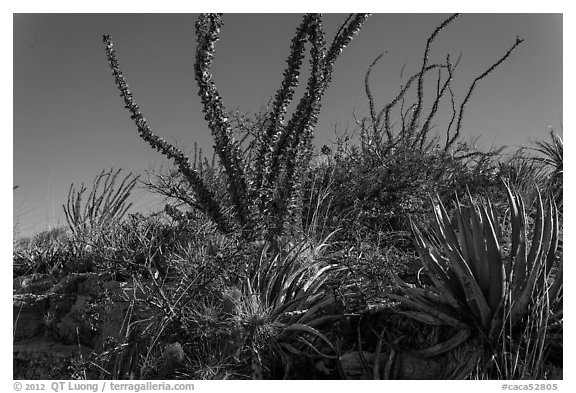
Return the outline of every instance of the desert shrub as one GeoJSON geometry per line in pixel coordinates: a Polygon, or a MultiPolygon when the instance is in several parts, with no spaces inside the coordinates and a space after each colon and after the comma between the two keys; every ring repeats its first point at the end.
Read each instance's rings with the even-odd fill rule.
{"type": "MultiPolygon", "coordinates": [[[[502,197],[506,196],[493,168],[496,164],[495,155],[477,162],[463,161],[435,150],[425,151],[397,148],[378,158],[353,147],[346,151],[337,152],[330,162],[313,170],[308,185],[304,206],[314,206],[311,202],[320,199],[322,187],[330,187],[330,197],[325,205],[315,209],[324,211],[325,223],[328,228],[342,227],[338,235],[349,239],[372,237],[372,242],[377,242],[384,232],[394,236],[387,236],[391,240],[402,243],[402,235],[409,235],[409,218],[419,221],[427,222],[431,196],[438,195],[446,202],[470,192],[474,195],[499,193],[502,197]],[[313,179],[323,179],[322,186],[313,186],[313,179]]],[[[312,217],[312,211],[304,210],[304,217],[312,217]]]]}
{"type": "Polygon", "coordinates": [[[154,376],[159,369],[156,359],[164,343],[184,342],[182,349],[190,361],[186,370],[187,376],[197,378],[215,378],[225,376],[237,378],[277,378],[288,372],[290,358],[296,356],[320,356],[315,351],[332,351],[325,356],[334,356],[334,346],[318,329],[340,318],[343,311],[338,311],[338,304],[354,293],[335,295],[333,278],[343,268],[325,261],[321,254],[324,244],[313,246],[307,241],[291,245],[286,243],[281,252],[272,251],[271,243],[262,242],[253,248],[252,258],[256,259],[246,280],[231,286],[226,277],[239,263],[221,264],[207,255],[198,257],[202,247],[183,249],[171,254],[171,265],[179,274],[168,281],[151,277],[147,304],[159,311],[155,317],[140,324],[142,336],[139,340],[143,343],[140,377],[154,376]],[[232,269],[227,273],[228,266],[232,269]]]}
{"type": "Polygon", "coordinates": [[[124,220],[100,235],[97,241],[90,247],[92,258],[99,269],[115,272],[119,278],[125,279],[134,275],[143,275],[147,278],[151,275],[158,275],[163,279],[178,277],[184,265],[183,259],[187,258],[186,262],[190,265],[188,272],[202,263],[210,253],[216,254],[214,248],[215,228],[202,217],[195,221],[175,222],[168,216],[161,213],[146,216],[141,213],[129,214],[124,220]]]}
{"type": "Polygon", "coordinates": [[[13,273],[15,277],[27,274],[38,273],[44,274],[57,272],[62,268],[66,261],[71,259],[74,255],[74,250],[66,229],[62,227],[55,228],[46,230],[34,235],[30,238],[25,238],[17,240],[14,244],[13,257],[13,273]]]}

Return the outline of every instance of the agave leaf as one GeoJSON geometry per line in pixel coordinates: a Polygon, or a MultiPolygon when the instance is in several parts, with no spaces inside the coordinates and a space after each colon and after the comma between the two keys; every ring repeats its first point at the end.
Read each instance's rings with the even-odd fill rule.
{"type": "Polygon", "coordinates": [[[526,314],[528,310],[528,307],[532,300],[532,297],[536,283],[541,274],[544,267],[541,259],[532,264],[532,269],[527,278],[525,285],[515,298],[512,299],[511,320],[512,326],[515,326],[526,314]]]}
{"type": "Polygon", "coordinates": [[[382,345],[383,336],[385,332],[386,328],[384,328],[378,336],[378,339],[374,354],[374,361],[372,371],[373,379],[375,380],[379,380],[381,379],[380,374],[380,357],[382,345]]]}
{"type": "MultiPolygon", "coordinates": [[[[299,332],[308,333],[314,336],[319,338],[323,341],[335,352],[337,352],[333,345],[327,337],[315,329],[307,325],[298,323],[293,324],[289,325],[284,329],[283,334],[290,332],[299,332]]],[[[301,338],[303,337],[298,337],[301,338]]]]}
{"type": "Polygon", "coordinates": [[[442,236],[441,237],[445,239],[448,244],[449,245],[459,251],[460,250],[456,235],[452,226],[450,218],[446,210],[439,197],[437,195],[436,199],[436,203],[433,204],[434,208],[434,212],[436,217],[436,227],[441,232],[437,233],[442,236]]]}
{"type": "MultiPolygon", "coordinates": [[[[469,267],[460,254],[457,249],[448,247],[446,251],[450,263],[453,268],[456,279],[446,279],[447,283],[451,284],[451,290],[448,291],[454,296],[446,296],[444,287],[440,286],[441,290],[446,298],[446,302],[451,303],[453,307],[458,300],[452,299],[461,291],[471,311],[480,322],[482,326],[487,326],[489,322],[489,318],[491,313],[485,297],[469,267]]],[[[432,253],[428,252],[423,254],[422,262],[429,261],[434,262],[432,253]]],[[[419,232],[416,232],[420,247],[425,244],[421,236],[418,236],[419,232]]],[[[430,266],[439,265],[438,263],[431,263],[430,266]]]]}
{"type": "Polygon", "coordinates": [[[337,267],[337,265],[327,265],[327,266],[320,268],[314,275],[310,277],[302,287],[304,291],[310,290],[313,292],[319,286],[323,284],[329,277],[329,272],[337,267]],[[315,289],[311,289],[312,286],[315,289]]]}
{"type": "Polygon", "coordinates": [[[455,309],[461,308],[460,302],[458,300],[458,296],[454,289],[450,286],[448,282],[437,277],[435,273],[429,272],[428,276],[432,282],[436,290],[445,302],[455,309]]]}
{"type": "Polygon", "coordinates": [[[292,313],[304,312],[307,308],[307,304],[316,300],[324,295],[323,293],[318,293],[316,294],[304,294],[287,301],[283,304],[273,307],[273,316],[277,317],[283,314],[292,313]]]}
{"type": "Polygon", "coordinates": [[[317,245],[314,249],[314,255],[319,255],[322,250],[329,245],[328,241],[334,234],[340,230],[339,228],[331,232],[321,241],[319,245],[317,245]]]}
{"type": "Polygon", "coordinates": [[[441,343],[435,345],[421,350],[411,351],[412,354],[422,357],[432,357],[440,355],[450,351],[460,346],[461,345],[472,336],[472,330],[468,329],[462,329],[452,337],[446,340],[441,343]]]}
{"type": "Polygon", "coordinates": [[[550,304],[553,305],[561,297],[561,293],[563,288],[563,262],[562,257],[558,263],[558,268],[554,275],[554,279],[553,283],[549,286],[548,291],[550,300],[550,304]]]}
{"type": "Polygon", "coordinates": [[[512,275],[509,279],[511,283],[512,297],[513,299],[517,298],[518,294],[523,290],[527,281],[526,278],[528,274],[527,251],[527,239],[526,230],[523,226],[520,232],[520,238],[519,247],[515,256],[512,271],[512,275]]]}
{"type": "MultiPolygon", "coordinates": [[[[433,306],[435,302],[444,304],[444,302],[455,309],[461,308],[460,304],[453,296],[452,297],[448,289],[448,297],[443,297],[442,293],[437,294],[428,289],[411,287],[400,278],[392,271],[388,272],[393,279],[402,289],[407,296],[428,306],[433,306]]],[[[384,293],[383,295],[386,297],[390,294],[384,293]]],[[[404,299],[406,298],[400,296],[399,298],[404,299]]],[[[396,300],[399,299],[395,297],[396,300]]]]}
{"type": "Polygon", "coordinates": [[[443,260],[436,250],[426,245],[423,247],[419,245],[417,247],[418,249],[419,259],[422,265],[426,271],[441,278],[444,282],[449,283],[451,282],[450,278],[440,261],[443,260]]]}
{"type": "Polygon", "coordinates": [[[528,271],[532,270],[532,266],[537,260],[541,251],[542,240],[543,234],[543,224],[544,218],[543,205],[540,192],[536,187],[537,195],[537,205],[536,220],[535,224],[532,238],[532,242],[528,256],[527,263],[527,269],[528,271]]]}
{"type": "Polygon", "coordinates": [[[548,198],[547,205],[546,214],[543,227],[543,232],[542,241],[541,252],[538,257],[545,263],[548,256],[550,252],[555,253],[555,251],[552,246],[553,242],[556,237],[556,234],[554,234],[555,226],[555,219],[554,208],[552,205],[552,200],[548,198]]]}
{"type": "Polygon", "coordinates": [[[505,272],[497,237],[494,227],[498,223],[495,223],[489,218],[488,213],[484,207],[482,206],[480,210],[484,220],[484,233],[486,242],[488,269],[490,277],[488,291],[488,302],[491,310],[494,311],[501,302],[504,296],[505,282],[505,272]]]}
{"type": "Polygon", "coordinates": [[[277,267],[271,270],[268,277],[263,277],[260,286],[266,300],[266,304],[270,305],[274,308],[278,308],[284,305],[292,298],[288,292],[293,278],[291,272],[291,266],[284,266],[280,268],[277,267]]]}
{"type": "Polygon", "coordinates": [[[563,295],[560,295],[556,301],[556,302],[554,305],[553,312],[554,310],[554,317],[557,319],[562,319],[563,317],[563,295]]]}
{"type": "MultiPolygon", "coordinates": [[[[524,224],[523,220],[524,216],[524,212],[520,212],[519,205],[517,202],[517,199],[513,194],[508,184],[505,184],[505,188],[507,193],[508,199],[508,203],[510,210],[510,218],[512,230],[511,237],[510,264],[511,266],[514,265],[513,261],[518,252],[522,240],[520,236],[520,232],[524,230],[524,224]]],[[[506,272],[509,274],[511,272],[506,272]]]]}
{"type": "Polygon", "coordinates": [[[304,293],[311,293],[316,292],[310,289],[310,286],[320,286],[329,278],[327,274],[321,274],[326,272],[325,271],[316,277],[311,275],[312,271],[316,266],[301,266],[296,273],[289,288],[291,297],[297,296],[304,293]]]}
{"type": "Polygon", "coordinates": [[[472,355],[468,357],[468,361],[467,361],[459,368],[454,371],[447,379],[454,380],[459,380],[468,378],[480,360],[483,354],[483,348],[477,348],[472,355]]]}
{"type": "Polygon", "coordinates": [[[486,198],[486,207],[487,213],[490,219],[490,220],[493,224],[496,236],[497,240],[498,239],[502,238],[501,228],[499,223],[498,218],[495,212],[492,204],[490,200],[491,199],[486,198]]]}
{"type": "MultiPolygon", "coordinates": [[[[438,309],[442,309],[442,304],[436,304],[430,297],[426,295],[422,295],[422,293],[415,288],[408,287],[403,290],[406,296],[396,294],[388,293],[384,293],[383,297],[403,303],[410,307],[415,307],[419,309],[436,307],[438,309]]],[[[440,302],[441,302],[441,299],[436,299],[440,302]]]]}
{"type": "Polygon", "coordinates": [[[411,223],[413,232],[416,240],[417,248],[421,262],[426,270],[433,273],[429,276],[437,275],[441,281],[445,283],[449,291],[456,295],[462,291],[452,270],[446,271],[440,262],[442,260],[442,256],[437,252],[433,246],[429,245],[423,237],[421,233],[411,221],[411,223]]]}
{"type": "Polygon", "coordinates": [[[447,239],[440,224],[441,219],[440,218],[441,214],[437,205],[437,200],[430,197],[430,201],[433,209],[434,216],[434,220],[432,220],[432,226],[433,230],[438,236],[443,243],[447,242],[447,239]]]}
{"type": "Polygon", "coordinates": [[[306,326],[307,325],[311,327],[316,328],[319,326],[321,326],[327,322],[336,321],[342,318],[340,315],[326,315],[319,317],[310,321],[306,322],[306,326]]]}
{"type": "Polygon", "coordinates": [[[491,312],[485,297],[478,283],[470,270],[470,268],[462,258],[461,254],[455,250],[448,249],[447,252],[452,266],[458,278],[464,293],[467,305],[483,327],[488,325],[491,312]]]}
{"type": "Polygon", "coordinates": [[[308,288],[307,286],[306,292],[311,292],[311,293],[320,291],[328,280],[332,278],[334,274],[338,272],[344,271],[347,269],[343,266],[331,265],[329,269],[324,272],[320,276],[310,280],[307,282],[308,288]]]}
{"type": "Polygon", "coordinates": [[[312,306],[322,302],[321,301],[326,295],[323,293],[316,293],[318,294],[309,295],[303,298],[299,304],[291,311],[284,312],[284,314],[292,313],[292,314],[286,323],[291,324],[298,323],[305,324],[309,318],[310,319],[318,315],[317,313],[320,308],[316,308],[311,311],[312,306]]]}
{"type": "Polygon", "coordinates": [[[285,300],[280,298],[280,290],[279,285],[281,285],[282,281],[279,277],[280,273],[279,269],[275,269],[268,277],[268,281],[266,278],[263,278],[264,281],[262,285],[264,287],[264,291],[266,295],[265,298],[269,299],[268,304],[272,304],[276,306],[283,303],[285,300]]]}
{"type": "MultiPolygon", "coordinates": [[[[422,302],[431,306],[436,305],[441,308],[449,304],[440,294],[430,289],[424,288],[413,287],[409,287],[404,290],[405,294],[414,299],[422,302]]],[[[461,308],[460,304],[456,302],[456,309],[461,308]]]]}
{"type": "Polygon", "coordinates": [[[467,209],[467,218],[471,221],[472,237],[469,241],[473,244],[475,258],[469,262],[474,272],[480,287],[485,294],[487,293],[490,281],[489,272],[489,259],[487,254],[485,237],[484,232],[484,228],[482,216],[477,211],[473,205],[467,209]]]}
{"type": "Polygon", "coordinates": [[[403,291],[407,296],[430,306],[435,306],[440,310],[449,313],[459,309],[462,313],[465,309],[465,305],[456,298],[455,296],[448,292],[448,298],[441,292],[429,288],[407,287],[403,291]]]}
{"type": "Polygon", "coordinates": [[[445,320],[440,317],[433,316],[426,312],[420,311],[399,311],[398,314],[407,316],[412,319],[425,324],[435,326],[451,326],[451,324],[445,320]]]}
{"type": "MultiPolygon", "coordinates": [[[[455,317],[452,315],[460,315],[465,312],[461,309],[459,313],[452,309],[442,310],[444,308],[436,304],[431,304],[424,300],[424,302],[393,294],[384,294],[384,296],[392,300],[395,300],[411,308],[422,311],[422,312],[431,317],[443,321],[445,325],[465,329],[470,327],[466,323],[455,317]]],[[[415,311],[406,311],[408,313],[415,311]]]]}
{"type": "Polygon", "coordinates": [[[282,276],[284,273],[284,269],[289,268],[286,264],[286,267],[280,268],[281,265],[277,254],[267,265],[265,270],[261,271],[263,272],[259,274],[259,285],[260,291],[265,293],[265,298],[268,299],[268,305],[278,301],[278,295],[279,287],[282,281],[282,276]]]}
{"type": "Polygon", "coordinates": [[[439,269],[443,271],[445,276],[449,278],[447,282],[453,292],[458,298],[462,298],[464,296],[464,292],[459,280],[458,276],[455,271],[450,260],[449,256],[444,255],[439,251],[435,248],[430,248],[430,255],[431,259],[435,261],[439,269]]]}
{"type": "Polygon", "coordinates": [[[288,267],[282,270],[282,273],[279,277],[279,292],[278,296],[277,301],[281,303],[294,296],[290,295],[294,295],[290,291],[293,286],[294,282],[296,282],[303,273],[303,272],[309,268],[304,267],[294,270],[292,269],[293,265],[291,263],[289,269],[288,267]]]}
{"type": "Polygon", "coordinates": [[[473,241],[472,230],[471,226],[470,221],[466,216],[464,211],[458,202],[457,209],[455,212],[455,220],[458,226],[459,238],[459,243],[461,248],[462,254],[465,260],[477,260],[478,256],[476,255],[475,250],[473,246],[473,241]]]}
{"type": "Polygon", "coordinates": [[[310,326],[310,323],[307,323],[309,320],[317,316],[317,313],[322,310],[335,303],[336,299],[335,300],[334,296],[329,295],[324,297],[319,301],[315,304],[306,310],[306,311],[298,320],[299,323],[305,323],[310,326]]]}
{"type": "Polygon", "coordinates": [[[554,224],[553,209],[550,198],[547,202],[545,220],[544,218],[542,233],[542,239],[539,253],[537,256],[537,263],[542,265],[542,272],[538,278],[535,287],[536,293],[539,293],[546,284],[547,276],[547,266],[548,262],[547,258],[552,247],[552,242],[555,237],[554,232],[554,224]]]}
{"type": "Polygon", "coordinates": [[[400,311],[397,313],[404,315],[417,321],[423,323],[430,325],[437,326],[449,326],[462,329],[467,329],[470,327],[468,325],[446,313],[436,312],[432,315],[429,311],[417,311],[412,310],[408,311],[400,311]]]}
{"type": "Polygon", "coordinates": [[[528,273],[527,250],[527,230],[526,225],[524,203],[521,197],[516,190],[513,194],[512,204],[513,202],[518,211],[517,217],[511,217],[512,222],[512,226],[518,228],[516,251],[510,255],[512,263],[511,270],[511,275],[507,278],[511,282],[512,292],[512,298],[516,297],[518,292],[522,290],[528,273]]]}
{"type": "Polygon", "coordinates": [[[553,198],[550,198],[550,208],[552,219],[552,235],[550,243],[550,248],[546,257],[546,275],[547,277],[556,260],[556,254],[558,250],[559,238],[559,223],[558,210],[555,202],[553,198]]]}
{"type": "Polygon", "coordinates": [[[296,341],[301,343],[307,346],[313,350],[318,355],[327,359],[337,359],[337,355],[328,355],[324,353],[321,352],[315,345],[310,342],[305,338],[300,336],[296,338],[296,341]]]}
{"type": "Polygon", "coordinates": [[[300,296],[302,294],[311,293],[308,291],[304,291],[303,287],[309,268],[303,267],[296,271],[287,279],[285,295],[285,300],[300,296]]]}
{"type": "Polygon", "coordinates": [[[306,353],[296,348],[292,345],[288,343],[284,342],[283,342],[279,344],[281,348],[282,348],[291,353],[298,356],[306,356],[306,353]]]}
{"type": "Polygon", "coordinates": [[[279,256],[278,254],[273,258],[267,258],[266,254],[270,246],[271,245],[267,244],[263,247],[260,257],[260,265],[257,271],[260,280],[269,280],[272,273],[273,268],[278,265],[279,256]]]}
{"type": "Polygon", "coordinates": [[[509,308],[504,308],[507,302],[507,298],[503,298],[500,303],[496,308],[493,313],[491,325],[488,331],[489,342],[493,342],[497,335],[501,333],[503,325],[505,318],[510,315],[504,315],[510,312],[509,308]]]}

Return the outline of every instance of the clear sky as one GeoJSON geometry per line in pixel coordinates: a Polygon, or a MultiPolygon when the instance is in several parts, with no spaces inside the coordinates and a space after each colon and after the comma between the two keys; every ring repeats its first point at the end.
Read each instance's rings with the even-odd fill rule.
{"type": "MultiPolygon", "coordinates": [[[[138,104],[155,132],[169,141],[176,141],[190,153],[195,142],[207,149],[213,144],[210,133],[204,121],[193,73],[195,46],[195,14],[13,14],[13,184],[21,186],[13,194],[13,224],[17,235],[27,236],[47,227],[65,223],[62,209],[70,184],[89,183],[104,168],[119,168],[138,173],[166,162],[140,138],[118,93],[105,57],[102,34],[111,34],[122,70],[138,104]]],[[[506,52],[518,35],[525,40],[509,59],[478,85],[468,107],[463,134],[479,136],[482,146],[526,146],[534,139],[546,138],[549,126],[559,130],[562,122],[562,42],[563,14],[462,14],[438,36],[432,47],[431,61],[442,61],[448,52],[455,58],[462,51],[462,60],[455,76],[456,99],[460,102],[470,82],[506,52]]],[[[388,52],[371,73],[372,89],[378,106],[383,106],[397,93],[402,66],[406,64],[405,76],[419,69],[426,38],[449,14],[391,14],[375,13],[336,62],[332,83],[326,93],[316,133],[317,146],[334,139],[334,131],[354,128],[354,118],[367,114],[368,107],[363,85],[365,70],[378,54],[388,52]]],[[[224,14],[221,40],[217,42],[213,74],[227,109],[243,112],[256,111],[272,97],[279,86],[292,35],[301,20],[301,14],[224,14]]],[[[344,19],[344,14],[326,14],[324,20],[327,41],[332,37],[344,19]]],[[[140,189],[134,196],[136,209],[157,209],[157,200],[140,189]]]]}

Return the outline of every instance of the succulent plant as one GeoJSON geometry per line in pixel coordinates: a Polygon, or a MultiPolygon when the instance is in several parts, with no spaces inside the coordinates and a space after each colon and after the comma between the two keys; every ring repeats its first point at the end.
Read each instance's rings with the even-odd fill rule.
{"type": "MultiPolygon", "coordinates": [[[[510,242],[504,242],[503,233],[491,201],[477,202],[469,194],[470,206],[461,206],[459,202],[451,218],[439,199],[433,200],[435,218],[431,230],[426,235],[412,222],[412,227],[420,259],[432,283],[430,287],[412,287],[393,275],[402,288],[404,296],[396,294],[386,294],[390,298],[399,302],[410,308],[404,314],[419,321],[434,325],[449,325],[463,330],[454,339],[461,343],[477,332],[487,345],[492,345],[504,331],[516,331],[522,328],[535,304],[542,300],[546,301],[548,312],[562,313],[562,258],[558,258],[558,212],[553,199],[549,197],[544,204],[539,191],[536,206],[536,212],[530,240],[528,230],[530,218],[524,209],[524,203],[519,193],[506,184],[510,216],[510,242]]],[[[435,351],[439,353],[447,349],[440,346],[435,351]]],[[[451,348],[458,344],[450,341],[451,348]]]]}

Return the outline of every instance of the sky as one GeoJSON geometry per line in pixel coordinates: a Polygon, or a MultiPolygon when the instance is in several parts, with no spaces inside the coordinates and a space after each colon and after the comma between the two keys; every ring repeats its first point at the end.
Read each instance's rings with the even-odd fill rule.
{"type": "MultiPolygon", "coordinates": [[[[195,142],[207,151],[212,147],[212,139],[202,113],[193,72],[195,49],[194,14],[33,14],[15,13],[13,18],[13,184],[20,187],[13,191],[13,227],[15,236],[28,236],[41,230],[65,224],[63,209],[70,185],[90,184],[95,176],[106,168],[122,168],[127,172],[144,174],[144,170],[170,166],[158,152],[154,151],[141,139],[120,98],[105,57],[102,34],[111,34],[121,68],[138,104],[155,133],[191,153],[195,142]]],[[[477,136],[482,147],[506,145],[513,149],[547,137],[550,126],[561,132],[563,112],[563,14],[492,14],[464,13],[439,34],[431,48],[430,62],[441,62],[449,52],[453,58],[463,55],[454,79],[456,100],[461,101],[471,82],[505,53],[519,35],[524,41],[504,64],[479,83],[468,105],[463,127],[464,140],[477,136]]],[[[407,76],[420,68],[426,39],[449,14],[396,14],[374,13],[336,62],[332,82],[325,95],[314,139],[317,146],[336,140],[336,133],[355,129],[355,119],[368,114],[368,104],[364,89],[364,76],[369,65],[380,53],[387,52],[371,73],[372,91],[377,107],[382,107],[398,93],[403,65],[407,76]]],[[[273,97],[280,83],[292,36],[303,14],[281,14],[225,14],[212,72],[227,109],[244,113],[257,111],[273,97]]],[[[158,211],[162,199],[138,188],[133,194],[134,210],[158,211]]],[[[325,14],[324,19],[326,37],[329,42],[345,18],[345,14],[325,14]]]]}

